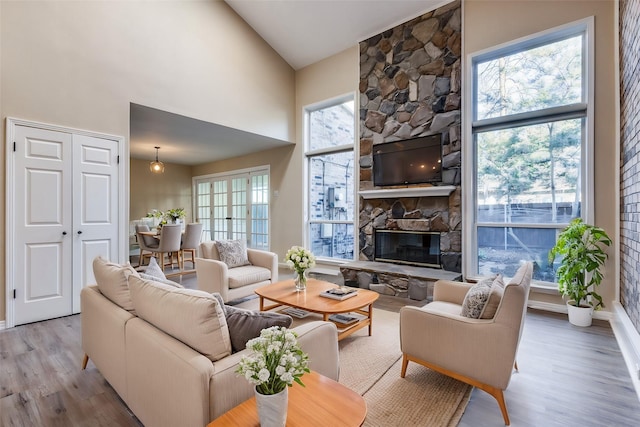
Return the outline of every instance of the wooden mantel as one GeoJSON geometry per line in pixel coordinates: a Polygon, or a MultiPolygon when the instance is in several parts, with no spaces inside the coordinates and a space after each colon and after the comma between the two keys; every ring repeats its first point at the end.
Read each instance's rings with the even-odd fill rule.
{"type": "Polygon", "coordinates": [[[446,186],[416,187],[410,188],[381,189],[369,190],[360,190],[359,195],[365,199],[397,198],[414,197],[428,197],[447,196],[451,194],[457,187],[448,185],[446,186]]]}

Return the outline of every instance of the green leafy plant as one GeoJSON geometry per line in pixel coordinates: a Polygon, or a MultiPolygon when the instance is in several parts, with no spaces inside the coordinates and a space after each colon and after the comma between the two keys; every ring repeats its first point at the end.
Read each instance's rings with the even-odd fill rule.
{"type": "Polygon", "coordinates": [[[576,218],[561,232],[555,245],[549,252],[549,262],[553,263],[557,256],[561,257],[560,266],[557,270],[558,288],[561,294],[569,299],[569,303],[578,306],[592,306],[595,310],[604,307],[603,299],[596,291],[597,286],[601,284],[603,277],[601,270],[607,258],[604,246],[610,246],[612,242],[606,232],[601,228],[583,222],[581,218],[576,218]]]}
{"type": "Polygon", "coordinates": [[[170,209],[166,211],[164,215],[167,219],[171,219],[174,223],[177,219],[182,219],[186,217],[186,212],[184,208],[173,208],[175,209],[170,209]]]}

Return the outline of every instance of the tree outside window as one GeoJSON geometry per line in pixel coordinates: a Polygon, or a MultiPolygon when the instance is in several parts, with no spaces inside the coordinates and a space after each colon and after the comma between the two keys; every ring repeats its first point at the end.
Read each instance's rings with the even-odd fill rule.
{"type": "Polygon", "coordinates": [[[573,218],[583,216],[583,205],[586,195],[584,183],[587,117],[586,64],[586,25],[579,25],[571,29],[566,29],[478,55],[472,59],[473,87],[473,121],[471,126],[474,150],[473,203],[475,208],[472,223],[473,258],[469,263],[471,275],[486,275],[499,272],[512,276],[523,259],[535,262],[534,280],[550,283],[555,282],[553,268],[548,263],[547,253],[555,243],[557,235],[573,218]]]}

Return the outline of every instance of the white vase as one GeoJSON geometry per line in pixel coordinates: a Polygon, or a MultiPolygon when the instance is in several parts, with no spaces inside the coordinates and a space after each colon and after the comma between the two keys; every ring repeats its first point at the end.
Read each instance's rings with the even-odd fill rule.
{"type": "Polygon", "coordinates": [[[586,307],[578,307],[574,305],[572,300],[567,303],[568,314],[570,323],[576,326],[585,327],[592,325],[593,307],[588,306],[586,307]]]}
{"type": "Polygon", "coordinates": [[[286,423],[288,402],[288,387],[284,387],[286,388],[277,394],[269,395],[260,394],[256,388],[255,392],[256,402],[261,427],[284,427],[286,423]]]}

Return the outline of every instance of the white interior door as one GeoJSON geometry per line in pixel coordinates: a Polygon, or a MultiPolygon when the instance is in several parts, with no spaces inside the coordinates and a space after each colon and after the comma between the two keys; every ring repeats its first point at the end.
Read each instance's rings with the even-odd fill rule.
{"type": "Polygon", "coordinates": [[[72,212],[71,175],[72,139],[71,134],[16,125],[15,132],[15,225],[14,266],[15,325],[72,314],[72,212]]]}
{"type": "MultiPolygon", "coordinates": [[[[98,256],[111,260],[117,260],[118,247],[118,145],[116,141],[83,135],[73,135],[73,149],[74,153],[73,182],[73,295],[78,296],[84,286],[95,283],[92,267],[93,259],[98,256]]],[[[73,298],[73,313],[80,312],[80,298],[73,298]]]]}

